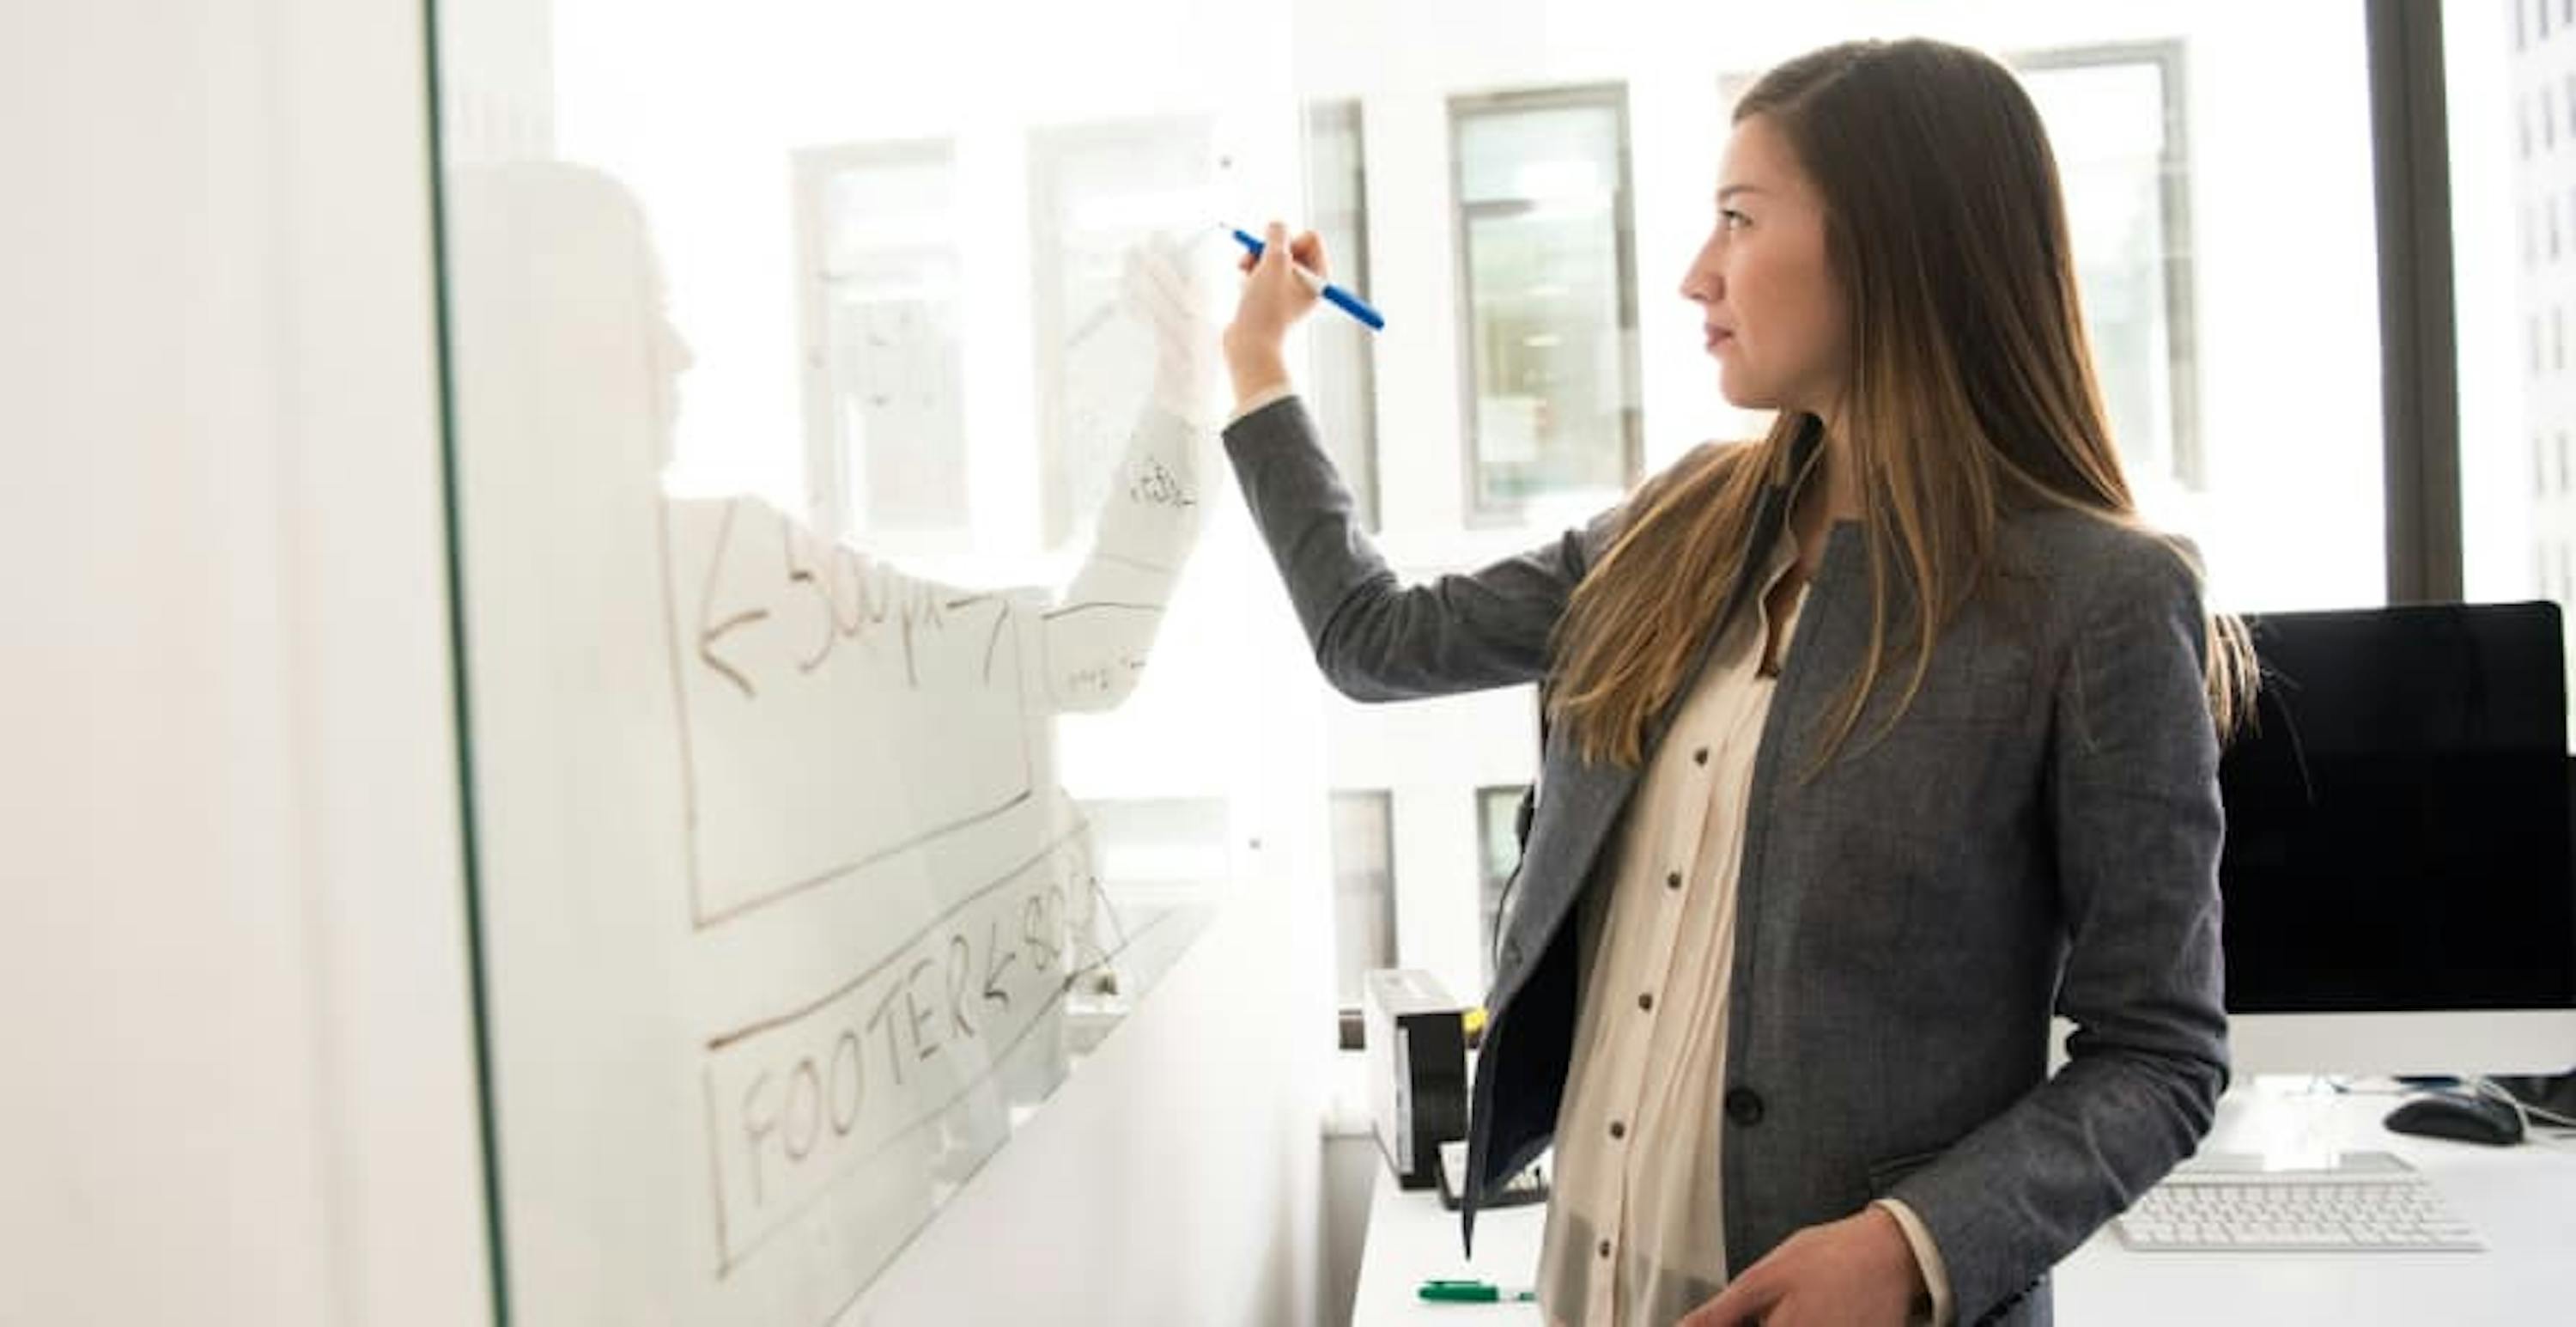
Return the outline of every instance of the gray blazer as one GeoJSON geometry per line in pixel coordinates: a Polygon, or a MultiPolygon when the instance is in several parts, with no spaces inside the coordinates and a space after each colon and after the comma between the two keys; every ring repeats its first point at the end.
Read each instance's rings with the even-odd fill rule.
{"type": "MultiPolygon", "coordinates": [[[[2217,745],[2203,688],[2204,638],[2197,581],[2158,538],[2079,513],[2047,510],[2009,518],[1999,588],[1971,604],[1942,638],[1915,701],[1884,740],[1866,746],[1889,697],[1876,696],[1844,752],[1809,780],[1813,738],[1867,650],[1871,588],[1858,527],[1832,529],[1779,678],[1754,767],[1739,891],[1724,1102],[1723,1186],[1729,1267],[1745,1268],[1789,1235],[1892,1194],[1918,1213],[1943,1256],[1961,1322],[2050,1322],[2046,1271],[2195,1149],[2228,1077],[2219,942],[2217,745]],[[2076,1024],[2062,1071],[2045,1073],[2050,1011],[2076,1024]]],[[[1225,430],[1227,453],[1327,679],[1354,699],[1395,700],[1539,681],[1550,668],[1549,634],[1615,530],[1615,512],[1526,555],[1419,585],[1403,586],[1373,549],[1298,400],[1260,409],[1225,430]]],[[[1567,1075],[1582,972],[1573,918],[1639,778],[1636,771],[1584,762],[1559,731],[1550,736],[1474,1078],[1464,1237],[1472,1242],[1475,1194],[1533,1159],[1550,1142],[1567,1075]]],[[[1729,579],[1728,616],[1745,607],[1753,562],[1705,571],[1729,579]]],[[[1767,547],[1785,519],[1786,493],[1775,488],[1761,514],[1756,544],[1767,547]]]]}

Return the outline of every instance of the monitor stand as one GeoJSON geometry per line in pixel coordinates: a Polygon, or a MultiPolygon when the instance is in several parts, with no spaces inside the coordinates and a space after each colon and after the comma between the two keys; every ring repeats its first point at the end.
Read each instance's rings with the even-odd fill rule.
{"type": "MultiPolygon", "coordinates": [[[[2353,1093],[2339,1079],[2319,1075],[2261,1075],[2221,1098],[2213,1127],[2187,1169],[2368,1175],[2386,1172],[2393,1157],[2383,1151],[2352,1151],[2337,1146],[2336,1107],[2353,1093]]],[[[2387,1098],[2390,1106],[2402,1099],[2402,1092],[2392,1090],[2387,1098]]]]}

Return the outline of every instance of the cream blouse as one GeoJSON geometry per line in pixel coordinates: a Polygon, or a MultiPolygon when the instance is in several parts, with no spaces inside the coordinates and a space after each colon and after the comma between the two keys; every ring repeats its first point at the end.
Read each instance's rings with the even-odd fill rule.
{"type": "MultiPolygon", "coordinates": [[[[1580,939],[1591,956],[1554,1145],[1554,1185],[1536,1282],[1547,1322],[1572,1327],[1663,1327],[1721,1292],[1728,1278],[1722,1217],[1722,1098],[1738,872],[1754,761],[1775,683],[1761,655],[1771,628],[1767,600],[1795,560],[1795,544],[1785,531],[1768,555],[1754,607],[1722,636],[1646,769],[1618,841],[1608,889],[1591,891],[1582,907],[1580,939]]],[[[1903,1228],[1932,1291],[1934,1323],[1947,1326],[1950,1298],[1937,1253],[1917,1218],[1899,1202],[1882,1200],[1903,1228]]],[[[1803,600],[1802,589],[1779,624],[1783,656],[1803,600]]]]}

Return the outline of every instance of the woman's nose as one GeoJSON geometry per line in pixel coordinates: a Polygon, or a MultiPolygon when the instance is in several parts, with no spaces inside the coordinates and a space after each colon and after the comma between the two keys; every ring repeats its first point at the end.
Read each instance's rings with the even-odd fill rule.
{"type": "Polygon", "coordinates": [[[1722,292],[1722,277],[1712,255],[1713,241],[1697,251],[1685,270],[1679,292],[1686,299],[1704,303],[1713,303],[1722,292]]]}

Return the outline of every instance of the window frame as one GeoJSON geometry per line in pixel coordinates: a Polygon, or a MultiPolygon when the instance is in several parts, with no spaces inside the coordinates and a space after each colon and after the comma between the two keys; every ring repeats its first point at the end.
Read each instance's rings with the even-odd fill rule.
{"type": "Polygon", "coordinates": [[[2388,603],[2458,602],[2464,594],[2464,527],[2455,266],[2442,5],[2396,0],[2366,0],[2365,41],[2369,70],[2381,336],[2387,591],[2388,603]]]}
{"type": "MultiPolygon", "coordinates": [[[[1354,366],[1354,381],[1329,386],[1324,344],[1310,340],[1309,353],[1314,362],[1315,406],[1319,420],[1329,424],[1338,392],[1347,391],[1358,434],[1347,444],[1339,443],[1340,431],[1326,427],[1327,444],[1354,493],[1364,529],[1373,534],[1382,529],[1376,357],[1360,328],[1324,319],[1312,338],[1334,338],[1329,344],[1358,352],[1345,358],[1354,366]]],[[[1335,247],[1327,235],[1327,249],[1337,282],[1362,292],[1371,288],[1368,232],[1367,141],[1364,103],[1358,96],[1310,100],[1303,109],[1309,207],[1319,206],[1322,197],[1314,144],[1323,132],[1348,133],[1352,166],[1349,245],[1335,247]],[[1328,118],[1338,121],[1326,128],[1319,123],[1328,118]]]]}
{"type": "Polygon", "coordinates": [[[1344,956],[1342,948],[1343,851],[1338,832],[1338,808],[1346,804],[1373,803],[1383,832],[1385,888],[1380,903],[1386,933],[1389,965],[1401,965],[1402,952],[1397,901],[1399,888],[1396,869],[1396,826],[1393,790],[1389,788],[1335,788],[1327,789],[1327,853],[1332,869],[1332,922],[1335,998],[1340,1044],[1342,1050],[1360,1050],[1364,1022],[1359,1002],[1344,1003],[1340,997],[1340,971],[1344,956]]]}
{"type": "Polygon", "coordinates": [[[1455,275],[1456,360],[1460,409],[1462,523],[1471,530],[1525,525],[1530,502],[1488,503],[1480,495],[1479,385],[1476,373],[1473,268],[1470,238],[1477,215],[1502,215],[1511,203],[1469,204],[1466,199],[1462,128],[1473,116],[1556,109],[1607,109],[1616,125],[1616,188],[1612,202],[1617,321],[1622,341],[1621,390],[1620,488],[1633,488],[1643,477],[1642,370],[1637,345],[1639,324],[1632,151],[1633,134],[1625,80],[1454,94],[1446,104],[1452,261],[1455,275]]]}
{"type": "Polygon", "coordinates": [[[2188,127],[2189,89],[2184,44],[2178,39],[2086,44],[2025,50],[2006,57],[2015,74],[2146,65],[2156,68],[2160,77],[2163,121],[2161,167],[2158,174],[2159,218],[2164,244],[2160,258],[2166,322],[2167,404],[2172,424],[2165,464],[2174,480],[2191,491],[2204,491],[2208,473],[2200,413],[2200,364],[2190,180],[2193,165],[2188,127]]]}

